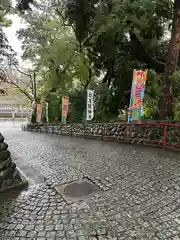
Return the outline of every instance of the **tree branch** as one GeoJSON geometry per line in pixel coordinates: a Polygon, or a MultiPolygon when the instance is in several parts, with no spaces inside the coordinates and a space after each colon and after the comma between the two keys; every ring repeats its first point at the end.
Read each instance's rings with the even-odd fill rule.
{"type": "Polygon", "coordinates": [[[130,32],[130,36],[131,40],[134,44],[135,45],[133,51],[134,53],[135,51],[136,57],[137,59],[142,62],[142,61],[148,64],[149,67],[155,70],[160,73],[164,72],[165,64],[165,63],[159,61],[151,56],[150,54],[144,47],[134,32],[130,32]]]}
{"type": "Polygon", "coordinates": [[[63,22],[63,23],[64,26],[68,26],[72,28],[74,32],[75,33],[76,33],[75,26],[74,28],[73,24],[72,24],[67,23],[66,25],[66,19],[64,15],[62,13],[58,8],[55,8],[56,13],[60,16],[63,22]]]}
{"type": "Polygon", "coordinates": [[[33,77],[31,75],[26,73],[22,71],[14,64],[13,66],[15,67],[18,72],[22,74],[31,78],[33,77]]]}
{"type": "Polygon", "coordinates": [[[8,74],[9,73],[6,73],[2,68],[1,70],[1,80],[0,82],[6,83],[10,84],[14,86],[21,92],[26,96],[27,96],[30,101],[32,102],[34,100],[32,96],[25,90],[18,85],[18,84],[11,80],[11,79],[8,74]]]}
{"type": "Polygon", "coordinates": [[[33,102],[34,99],[33,98],[30,94],[23,89],[17,84],[15,82],[7,81],[6,83],[12,84],[13,85],[21,92],[26,96],[27,96],[30,101],[33,102]]]}

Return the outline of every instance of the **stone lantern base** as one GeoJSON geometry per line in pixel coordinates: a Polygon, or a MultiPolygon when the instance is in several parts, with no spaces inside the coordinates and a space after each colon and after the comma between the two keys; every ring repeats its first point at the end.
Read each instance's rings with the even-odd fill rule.
{"type": "Polygon", "coordinates": [[[8,150],[8,143],[7,145],[4,141],[4,138],[0,132],[0,193],[8,189],[15,188],[13,187],[18,187],[22,186],[27,185],[27,182],[24,177],[16,167],[16,164],[12,162],[11,155],[9,151],[8,150]]]}

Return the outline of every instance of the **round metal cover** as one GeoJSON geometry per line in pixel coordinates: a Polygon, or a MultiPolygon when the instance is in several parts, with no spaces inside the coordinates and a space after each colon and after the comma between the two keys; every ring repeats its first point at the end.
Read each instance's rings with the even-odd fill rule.
{"type": "Polygon", "coordinates": [[[67,186],[64,190],[64,192],[67,196],[72,197],[81,197],[86,196],[92,193],[93,191],[93,185],[87,182],[83,182],[81,183],[73,183],[67,186]]]}

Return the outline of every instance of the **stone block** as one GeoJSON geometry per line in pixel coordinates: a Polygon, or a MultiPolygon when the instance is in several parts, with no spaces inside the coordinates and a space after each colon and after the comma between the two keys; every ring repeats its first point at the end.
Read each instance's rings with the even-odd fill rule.
{"type": "Polygon", "coordinates": [[[9,145],[4,142],[3,142],[1,143],[0,144],[0,152],[3,151],[7,150],[8,146],[9,145]]]}
{"type": "Polygon", "coordinates": [[[2,162],[8,159],[9,157],[10,159],[10,152],[7,150],[3,151],[1,151],[0,154],[0,162],[2,162]]]}
{"type": "Polygon", "coordinates": [[[15,166],[14,165],[16,164],[11,164],[11,166],[7,169],[3,171],[0,172],[0,180],[6,180],[10,178],[12,178],[13,175],[15,171],[15,166]]]}
{"type": "Polygon", "coordinates": [[[4,138],[0,132],[0,143],[4,142],[4,138]]]}
{"type": "Polygon", "coordinates": [[[0,162],[0,171],[1,171],[8,168],[11,164],[12,162],[11,158],[8,158],[8,159],[2,162],[0,162]]]}

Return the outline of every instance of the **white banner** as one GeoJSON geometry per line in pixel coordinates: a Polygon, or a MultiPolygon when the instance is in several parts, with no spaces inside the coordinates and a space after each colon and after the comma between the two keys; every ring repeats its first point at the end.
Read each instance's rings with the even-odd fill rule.
{"type": "Polygon", "coordinates": [[[89,121],[93,119],[94,115],[94,90],[92,90],[88,89],[87,92],[87,103],[86,116],[86,120],[89,121]]]}
{"type": "Polygon", "coordinates": [[[48,111],[49,105],[47,101],[45,104],[45,108],[46,122],[48,123],[49,122],[48,111]]]}

